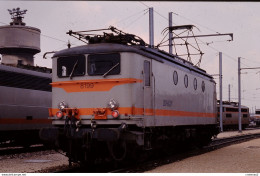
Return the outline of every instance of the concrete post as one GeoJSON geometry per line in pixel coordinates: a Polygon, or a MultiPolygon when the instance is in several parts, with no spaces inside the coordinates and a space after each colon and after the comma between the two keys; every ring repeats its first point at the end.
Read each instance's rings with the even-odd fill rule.
{"type": "Polygon", "coordinates": [[[223,114],[223,110],[222,95],[222,52],[219,52],[219,84],[220,100],[220,108],[219,112],[220,116],[220,127],[222,133],[223,131],[223,120],[222,116],[223,114]]]}
{"type": "MultiPolygon", "coordinates": [[[[172,43],[173,43],[172,39],[173,35],[171,30],[169,30],[169,53],[172,54],[173,54],[173,52],[172,47],[173,49],[172,43]]],[[[169,27],[173,26],[172,25],[172,12],[169,12],[169,27]]]]}
{"type": "Polygon", "coordinates": [[[238,120],[239,120],[238,124],[239,122],[239,132],[242,132],[241,121],[241,74],[240,59],[242,58],[238,57],[238,89],[239,103],[239,115],[238,113],[239,117],[238,120]]]}
{"type": "Polygon", "coordinates": [[[153,14],[153,8],[151,8],[153,7],[149,8],[149,43],[151,48],[155,47],[154,46],[154,21],[153,17],[154,19],[153,14]]]}

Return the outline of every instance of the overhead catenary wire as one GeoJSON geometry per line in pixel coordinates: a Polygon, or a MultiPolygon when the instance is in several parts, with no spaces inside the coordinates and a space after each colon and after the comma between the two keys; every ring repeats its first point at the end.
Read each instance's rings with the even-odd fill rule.
{"type": "Polygon", "coordinates": [[[52,39],[58,41],[65,43],[67,43],[67,41],[61,40],[50,36],[43,34],[39,34],[42,35],[44,37],[52,39]]]}
{"type": "MultiPolygon", "coordinates": [[[[162,15],[158,12],[155,10],[153,10],[153,11],[163,18],[168,21],[168,18],[162,15]]],[[[150,7],[141,1],[139,1],[139,2],[148,8],[150,8],[150,7]]],[[[178,25],[176,23],[172,22],[173,24],[178,25]]]]}
{"type": "MultiPolygon", "coordinates": [[[[199,39],[197,40],[199,41],[206,46],[207,46],[211,49],[217,51],[219,53],[220,51],[214,47],[210,46],[208,46],[214,42],[208,43],[210,42],[205,42],[199,39]]],[[[237,58],[235,58],[226,53],[224,53],[222,52],[224,56],[228,58],[229,59],[230,59],[236,63],[238,62],[237,58]]],[[[207,27],[202,25],[195,22],[195,24],[199,24],[198,25],[208,29],[209,30],[214,32],[218,34],[220,33],[218,32],[213,30],[207,27]]],[[[246,65],[244,62],[241,62],[241,65],[244,66],[249,67],[247,63],[246,65]]],[[[177,15],[183,18],[189,19],[183,16],[179,15],[178,14],[173,12],[173,14],[177,15]]],[[[164,38],[159,44],[160,46],[162,43],[166,43],[162,41],[164,40],[164,38]]],[[[141,2],[141,3],[147,7],[148,7],[145,3],[141,2]]],[[[164,19],[168,21],[168,20],[165,16],[164,19]]],[[[157,12],[157,15],[158,13],[161,17],[162,15],[157,12]]],[[[176,49],[175,47],[175,52],[177,55],[176,49]]],[[[191,21],[194,23],[194,21],[193,20],[189,20],[191,21]]],[[[168,46],[170,45],[165,45],[168,46]]],[[[232,68],[234,68],[233,66],[232,68]]]]}
{"type": "Polygon", "coordinates": [[[211,31],[215,33],[220,34],[220,33],[203,25],[200,24],[186,17],[179,14],[173,12],[174,15],[178,16],[187,20],[195,24],[197,24],[202,27],[211,31]]]}
{"type": "MultiPolygon", "coordinates": [[[[68,42],[54,37],[44,34],[40,33],[40,35],[46,38],[47,38],[61,42],[67,44],[68,42]]],[[[37,33],[38,35],[38,32],[33,31],[26,28],[15,28],[18,29],[23,30],[33,33],[37,33]]],[[[34,57],[39,56],[43,57],[43,54],[39,53],[36,53],[34,56],[34,57]]],[[[2,22],[0,22],[0,23],[5,25],[9,25],[9,24],[2,22]]],[[[71,45],[76,45],[73,43],[71,43],[71,45]]],[[[59,48],[61,48],[60,46],[59,48]]]]}
{"type": "MultiPolygon", "coordinates": [[[[222,40],[224,41],[214,41],[202,43],[203,42],[199,43],[198,41],[198,44],[201,44],[206,45],[204,44],[209,45],[216,43],[220,43],[227,42],[227,40],[222,40]]],[[[164,46],[169,46],[169,44],[164,44],[166,45],[160,45],[161,47],[164,46]]],[[[167,40],[162,43],[165,43],[170,40],[168,38],[167,40]]],[[[192,44],[197,44],[195,43],[189,43],[192,44]]],[[[255,60],[256,63],[260,63],[260,62],[256,62],[255,60]]],[[[175,45],[179,45],[178,44],[175,44],[175,45]]],[[[181,45],[183,44],[179,44],[180,45],[181,45]]]]}
{"type": "Polygon", "coordinates": [[[249,61],[252,62],[260,64],[260,62],[252,60],[253,59],[243,58],[244,59],[249,61]]]}
{"type": "Polygon", "coordinates": [[[146,8],[146,9],[133,14],[131,14],[131,15],[124,18],[120,20],[113,23],[112,26],[116,26],[115,25],[127,20],[135,16],[145,12],[146,14],[147,12],[145,11],[148,11],[148,8],[146,8]]]}
{"type": "Polygon", "coordinates": [[[140,20],[141,18],[145,16],[148,11],[147,9],[146,13],[142,14],[133,20],[134,21],[129,22],[129,23],[126,27],[122,28],[125,29],[132,25],[136,22],[140,20]]]}
{"type": "MultiPolygon", "coordinates": [[[[185,17],[173,12],[173,14],[180,16],[183,18],[186,18],[188,20],[192,21],[192,22],[210,30],[218,34],[220,33],[218,32],[213,30],[207,27],[197,23],[192,20],[189,19],[185,17]]],[[[209,43],[203,41],[199,39],[198,39],[201,43],[218,52],[220,52],[219,50],[211,46],[209,46],[209,43]]],[[[224,55],[228,58],[232,60],[237,63],[237,58],[235,58],[231,56],[230,57],[227,53],[223,53],[222,51],[223,55],[224,55]]],[[[158,14],[168,21],[168,19],[160,14],[160,13],[156,11],[157,15],[158,14]]],[[[243,62],[241,62],[241,65],[248,67],[249,67],[248,65],[243,62]]],[[[147,7],[150,7],[145,4],[145,3],[141,2],[141,3],[147,7]]],[[[176,47],[175,50],[175,51],[177,55],[176,47]]],[[[163,45],[166,46],[170,46],[168,45],[163,45]]]]}
{"type": "MultiPolygon", "coordinates": [[[[202,27],[207,29],[215,33],[219,34],[220,33],[216,31],[198,23],[193,20],[192,20],[177,13],[173,12],[173,14],[180,17],[192,22],[192,23],[197,24],[200,26],[202,26],[202,27]]],[[[199,39],[198,39],[201,43],[218,52],[220,52],[219,50],[213,47],[208,45],[208,43],[203,41],[199,39]]],[[[228,57],[230,59],[236,62],[237,62],[237,58],[232,57],[227,54],[222,52],[223,54],[224,55],[228,57]]],[[[160,14],[159,12],[155,11],[158,15],[162,17],[166,20],[168,21],[168,18],[160,14]]],[[[139,1],[140,3],[149,8],[150,7],[143,2],[139,1]]],[[[242,65],[247,66],[248,66],[248,65],[242,62],[241,63],[242,65]]]]}
{"type": "MultiPolygon", "coordinates": [[[[65,43],[66,43],[68,42],[63,40],[50,36],[49,36],[45,34],[40,33],[41,36],[52,39],[58,41],[65,43]]],[[[38,33],[25,28],[18,28],[16,29],[24,30],[28,31],[32,33],[37,33],[38,35],[38,33]]],[[[8,25],[7,23],[0,22],[1,24],[8,25]]]]}

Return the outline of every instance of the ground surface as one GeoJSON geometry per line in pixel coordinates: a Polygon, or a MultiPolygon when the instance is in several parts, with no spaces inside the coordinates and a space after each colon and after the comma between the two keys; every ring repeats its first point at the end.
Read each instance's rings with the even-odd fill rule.
{"type": "MultiPolygon", "coordinates": [[[[149,173],[260,173],[260,138],[256,139],[222,148],[211,152],[196,156],[185,159],[184,160],[161,166],[146,172],[149,173]]],[[[253,131],[239,133],[237,132],[227,132],[219,134],[217,138],[227,137],[246,134],[247,133],[259,133],[260,130],[251,130],[253,131]]]]}
{"type": "Polygon", "coordinates": [[[42,169],[52,168],[58,166],[63,167],[68,165],[68,160],[65,156],[58,153],[54,151],[44,151],[42,152],[37,152],[20,154],[12,155],[0,156],[0,173],[24,173],[41,172],[42,169]]]}

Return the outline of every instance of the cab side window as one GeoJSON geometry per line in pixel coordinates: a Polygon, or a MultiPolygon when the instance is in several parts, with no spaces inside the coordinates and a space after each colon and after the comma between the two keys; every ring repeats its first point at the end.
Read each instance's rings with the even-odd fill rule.
{"type": "Polygon", "coordinates": [[[144,63],[144,74],[145,82],[145,86],[150,86],[150,62],[145,60],[144,63]]]}
{"type": "Polygon", "coordinates": [[[63,77],[80,76],[81,76],[85,75],[86,67],[85,69],[86,61],[85,56],[83,55],[75,55],[77,56],[73,56],[59,57],[57,60],[57,76],[61,78],[63,77]]]}

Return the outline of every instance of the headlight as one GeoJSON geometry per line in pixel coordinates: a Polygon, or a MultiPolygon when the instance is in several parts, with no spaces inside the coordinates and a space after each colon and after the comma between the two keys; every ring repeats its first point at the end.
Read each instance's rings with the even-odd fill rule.
{"type": "Polygon", "coordinates": [[[66,103],[63,101],[58,104],[58,108],[62,111],[66,108],[68,107],[67,103],[66,103]]]}
{"type": "Polygon", "coordinates": [[[111,99],[108,104],[108,107],[112,110],[114,110],[118,108],[119,106],[119,104],[116,100],[112,99],[111,99]]]}
{"type": "Polygon", "coordinates": [[[120,114],[118,110],[113,110],[111,115],[113,116],[111,117],[118,118],[120,114]]]}
{"type": "Polygon", "coordinates": [[[59,112],[56,112],[56,116],[59,120],[60,119],[63,117],[63,113],[61,111],[57,111],[59,112]]]}

